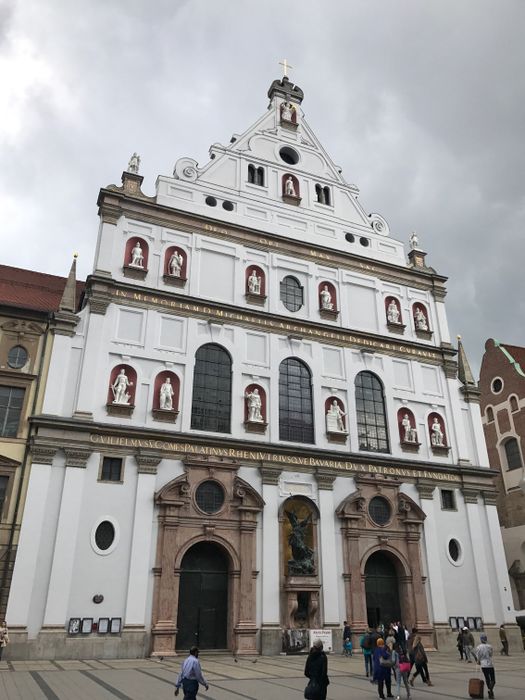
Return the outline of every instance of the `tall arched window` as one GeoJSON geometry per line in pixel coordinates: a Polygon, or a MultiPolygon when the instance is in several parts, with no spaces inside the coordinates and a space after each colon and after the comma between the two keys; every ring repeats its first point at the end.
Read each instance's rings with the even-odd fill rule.
{"type": "Polygon", "coordinates": [[[356,412],[358,433],[359,449],[377,452],[389,452],[389,446],[386,419],[386,415],[383,385],[376,375],[364,370],[357,375],[355,381],[356,403],[356,412]]]}
{"type": "Polygon", "coordinates": [[[288,358],[281,363],[279,370],[279,436],[281,440],[305,443],[314,443],[314,438],[311,375],[307,366],[299,360],[292,358],[288,358]]]}
{"type": "Polygon", "coordinates": [[[509,470],[518,469],[522,467],[522,463],[520,451],[517,439],[512,437],[507,440],[504,444],[507,466],[509,470]]]}
{"type": "Polygon", "coordinates": [[[191,422],[192,429],[226,433],[230,433],[231,395],[231,359],[227,351],[217,344],[207,344],[200,347],[197,351],[194,371],[191,422]]]}
{"type": "Polygon", "coordinates": [[[280,282],[280,298],[282,302],[288,310],[294,312],[299,310],[303,304],[303,288],[295,277],[287,276],[280,282]]]}
{"type": "Polygon", "coordinates": [[[256,174],[255,166],[253,164],[249,164],[248,167],[248,182],[252,184],[256,184],[255,180],[256,174]]]}

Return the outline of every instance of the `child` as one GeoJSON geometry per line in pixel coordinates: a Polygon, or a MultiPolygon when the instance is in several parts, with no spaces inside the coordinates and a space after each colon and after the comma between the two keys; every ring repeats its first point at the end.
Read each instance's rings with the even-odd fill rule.
{"type": "Polygon", "coordinates": [[[349,639],[345,639],[344,642],[344,655],[352,657],[353,655],[353,650],[352,641],[349,639]]]}

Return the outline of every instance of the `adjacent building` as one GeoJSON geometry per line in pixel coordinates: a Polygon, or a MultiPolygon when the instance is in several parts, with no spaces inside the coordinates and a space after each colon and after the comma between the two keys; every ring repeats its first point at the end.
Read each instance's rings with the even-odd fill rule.
{"type": "Polygon", "coordinates": [[[525,478],[524,465],[525,443],[525,348],[502,343],[496,340],[490,339],[486,341],[480,376],[481,402],[483,423],[490,464],[499,472],[497,480],[497,505],[506,557],[507,566],[510,576],[514,606],[525,624],[525,478]]]}
{"type": "Polygon", "coordinates": [[[409,257],[381,214],[364,209],[357,186],[348,183],[305,120],[302,90],[285,78],[271,83],[268,108],[248,130],[210,148],[210,161],[202,167],[188,156],[177,159],[172,176],[158,176],[154,197],[143,194],[138,155],[133,154],[120,186],[103,187],[98,198],[100,226],[94,264],[74,334],[56,336],[42,411],[33,421],[31,474],[8,614],[11,633],[10,654],[35,658],[174,655],[196,642],[203,648],[228,649],[237,654],[271,653],[307,647],[306,629],[338,630],[346,618],[357,635],[369,625],[399,619],[418,628],[427,644],[452,649],[459,625],[494,633],[499,623],[513,623],[512,601],[496,509],[496,493],[484,443],[477,390],[461,347],[459,358],[449,336],[445,307],[446,279],[429,266],[416,234],[411,235],[409,257]]]}
{"type": "Polygon", "coordinates": [[[77,320],[75,315],[82,293],[82,285],[75,282],[75,262],[68,278],[60,277],[8,266],[0,265],[0,619],[5,618],[7,604],[17,547],[29,472],[28,419],[33,414],[40,413],[53,342],[56,334],[71,333],[77,320]]]}

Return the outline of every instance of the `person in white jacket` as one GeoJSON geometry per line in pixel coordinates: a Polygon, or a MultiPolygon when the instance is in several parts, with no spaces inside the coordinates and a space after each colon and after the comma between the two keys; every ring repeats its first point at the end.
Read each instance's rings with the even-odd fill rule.
{"type": "Polygon", "coordinates": [[[493,690],[496,682],[495,675],[495,671],[493,663],[493,646],[487,643],[487,636],[483,633],[480,637],[480,644],[475,648],[474,653],[477,664],[479,664],[484,675],[487,686],[489,698],[494,698],[494,692],[493,690]]]}

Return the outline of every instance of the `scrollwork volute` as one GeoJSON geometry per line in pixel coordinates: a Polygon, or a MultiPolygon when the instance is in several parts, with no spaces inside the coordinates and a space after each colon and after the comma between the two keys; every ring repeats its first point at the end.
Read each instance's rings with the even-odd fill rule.
{"type": "Polygon", "coordinates": [[[173,173],[174,177],[177,179],[185,180],[193,182],[197,180],[199,174],[198,167],[198,163],[196,160],[189,158],[182,158],[176,161],[173,173]]]}

